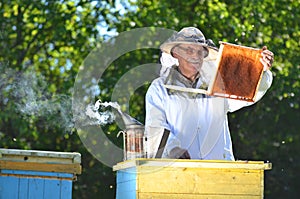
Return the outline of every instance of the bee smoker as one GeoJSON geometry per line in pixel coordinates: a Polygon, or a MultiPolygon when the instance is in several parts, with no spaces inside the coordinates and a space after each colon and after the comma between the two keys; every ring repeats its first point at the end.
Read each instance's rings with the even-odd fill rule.
{"type": "Polygon", "coordinates": [[[125,125],[125,130],[119,132],[117,136],[118,137],[122,132],[123,136],[124,156],[124,161],[133,159],[138,158],[142,158],[146,157],[146,153],[144,148],[145,144],[144,129],[145,131],[144,125],[138,121],[127,114],[122,112],[119,110],[118,112],[122,118],[123,121],[125,125]]]}

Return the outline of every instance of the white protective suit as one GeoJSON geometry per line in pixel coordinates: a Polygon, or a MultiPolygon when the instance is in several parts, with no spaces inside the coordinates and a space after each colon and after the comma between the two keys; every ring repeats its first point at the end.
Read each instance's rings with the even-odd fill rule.
{"type": "MultiPolygon", "coordinates": [[[[164,129],[170,130],[170,134],[163,154],[163,158],[168,158],[170,150],[177,146],[187,150],[192,159],[234,160],[231,140],[227,117],[227,113],[235,111],[243,107],[253,104],[248,102],[224,98],[203,95],[178,91],[169,90],[163,86],[168,84],[185,87],[190,87],[183,77],[173,66],[179,63],[171,55],[164,53],[161,58],[162,67],[160,77],[154,80],[147,91],[146,98],[146,110],[145,133],[147,138],[146,149],[148,158],[154,158],[160,143],[164,129]]],[[[200,72],[200,78],[194,87],[200,88],[203,83],[207,85],[212,73],[212,69],[216,67],[214,62],[205,62],[200,72]]],[[[255,102],[260,100],[272,83],[272,73],[269,71],[265,71],[262,77],[255,102]]]]}

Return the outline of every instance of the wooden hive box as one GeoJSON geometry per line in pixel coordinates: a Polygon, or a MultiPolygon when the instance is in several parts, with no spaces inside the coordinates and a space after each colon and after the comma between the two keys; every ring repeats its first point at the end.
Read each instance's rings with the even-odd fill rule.
{"type": "Polygon", "coordinates": [[[81,155],[78,153],[56,152],[31,150],[30,150],[0,149],[0,199],[72,199],[72,183],[76,178],[76,174],[81,174],[81,155]]]}
{"type": "Polygon", "coordinates": [[[252,199],[263,198],[264,192],[264,170],[271,169],[271,163],[265,163],[262,161],[221,161],[199,160],[181,160],[159,159],[136,159],[119,163],[112,168],[117,172],[117,183],[116,198],[120,199],[199,199],[203,198],[222,199],[235,199],[239,198],[248,199],[252,199]]]}

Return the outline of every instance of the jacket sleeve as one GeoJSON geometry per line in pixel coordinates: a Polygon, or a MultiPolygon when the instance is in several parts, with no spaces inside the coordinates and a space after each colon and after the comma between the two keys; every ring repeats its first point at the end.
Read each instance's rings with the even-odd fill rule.
{"type": "Polygon", "coordinates": [[[238,110],[246,106],[249,106],[255,103],[261,99],[265,94],[266,92],[270,87],[272,83],[273,79],[272,72],[269,70],[263,72],[262,78],[259,85],[256,97],[254,102],[248,102],[239,100],[229,99],[228,100],[228,110],[229,112],[233,112],[238,110]]]}
{"type": "Polygon", "coordinates": [[[161,140],[163,135],[164,129],[167,129],[171,131],[162,157],[166,157],[168,153],[172,148],[176,146],[180,146],[179,140],[173,135],[166,118],[165,105],[165,97],[167,94],[165,88],[160,84],[156,81],[154,81],[149,88],[146,94],[145,104],[146,104],[145,132],[146,140],[146,149],[148,158],[154,158],[158,149],[161,140]]]}

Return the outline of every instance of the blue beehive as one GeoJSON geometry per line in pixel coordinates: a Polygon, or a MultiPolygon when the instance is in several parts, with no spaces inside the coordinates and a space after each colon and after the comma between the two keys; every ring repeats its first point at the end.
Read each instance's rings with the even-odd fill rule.
{"type": "Polygon", "coordinates": [[[56,152],[31,150],[30,150],[0,149],[0,199],[72,199],[72,185],[77,176],[76,175],[81,173],[81,155],[78,153],[56,152]]]}

